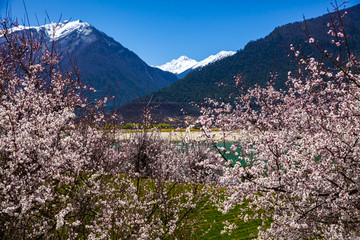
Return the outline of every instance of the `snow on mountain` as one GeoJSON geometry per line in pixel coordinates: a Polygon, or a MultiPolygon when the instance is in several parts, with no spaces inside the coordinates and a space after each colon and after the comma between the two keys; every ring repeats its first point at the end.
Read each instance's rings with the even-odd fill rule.
{"type": "Polygon", "coordinates": [[[224,58],[227,57],[234,55],[237,52],[231,51],[221,51],[215,55],[211,55],[207,58],[201,61],[192,68],[194,69],[199,67],[203,67],[211,63],[215,62],[224,58]]]}
{"type": "Polygon", "coordinates": [[[189,72],[193,70],[198,68],[203,67],[209,64],[227,57],[234,55],[237,52],[231,51],[222,51],[214,55],[212,55],[205,59],[199,62],[193,59],[191,59],[185,56],[182,56],[177,59],[174,59],[167,63],[163,65],[156,67],[162,70],[170,72],[175,74],[178,76],[183,76],[183,74],[181,73],[189,72]]]}
{"type": "Polygon", "coordinates": [[[12,31],[20,31],[26,29],[33,29],[37,31],[37,32],[42,31],[53,41],[58,40],[65,37],[75,31],[79,34],[86,36],[90,34],[92,32],[91,25],[87,23],[80,20],[72,21],[71,22],[67,20],[67,21],[56,23],[52,23],[40,26],[25,26],[19,25],[18,27],[12,28],[12,31]]]}
{"type": "Polygon", "coordinates": [[[156,67],[162,69],[160,70],[171,72],[175,74],[180,74],[185,71],[189,69],[198,64],[197,60],[191,59],[185,56],[182,56],[177,59],[174,59],[167,63],[163,65],[159,66],[156,67]]]}

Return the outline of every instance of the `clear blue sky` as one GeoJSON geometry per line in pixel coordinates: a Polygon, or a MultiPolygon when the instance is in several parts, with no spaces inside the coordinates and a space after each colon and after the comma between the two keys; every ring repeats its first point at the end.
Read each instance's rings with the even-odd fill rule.
{"type": "MultiPolygon", "coordinates": [[[[307,19],[327,13],[327,9],[332,9],[329,0],[289,0],[285,1],[269,0],[252,1],[248,0],[170,0],[87,0],[24,0],[26,5],[31,25],[37,25],[36,14],[40,24],[48,23],[45,12],[46,10],[51,20],[56,22],[62,14],[61,20],[70,19],[75,20],[80,19],[89,23],[113,38],[134,52],[146,62],[152,65],[160,65],[180,56],[184,55],[197,60],[201,60],[222,50],[240,50],[250,41],[266,36],[276,27],[292,22],[301,21],[304,14],[307,19]]],[[[12,16],[18,18],[20,22],[25,19],[23,0],[0,0],[0,15],[4,16],[7,1],[11,11],[12,16]]],[[[350,0],[347,6],[349,7],[360,3],[360,0],[350,0]]]]}

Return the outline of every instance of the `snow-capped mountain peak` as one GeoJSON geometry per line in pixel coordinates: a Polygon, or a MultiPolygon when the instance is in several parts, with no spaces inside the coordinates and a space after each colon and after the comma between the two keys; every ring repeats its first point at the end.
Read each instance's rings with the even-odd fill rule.
{"type": "Polygon", "coordinates": [[[237,52],[231,51],[221,51],[215,55],[211,55],[207,58],[199,62],[193,59],[189,58],[185,56],[182,56],[177,59],[174,59],[167,63],[163,65],[156,67],[159,68],[165,71],[171,72],[175,74],[179,77],[184,77],[182,76],[186,73],[184,72],[189,72],[197,68],[203,67],[211,63],[215,62],[224,58],[230,56],[234,55],[237,52]]]}
{"type": "Polygon", "coordinates": [[[196,60],[188,58],[187,56],[182,56],[177,59],[174,59],[167,63],[163,65],[157,67],[164,71],[173,72],[171,73],[179,74],[194,66],[199,63],[196,60]]]}
{"type": "Polygon", "coordinates": [[[186,56],[182,56],[180,57],[176,60],[183,61],[192,60],[186,56]]]}
{"type": "Polygon", "coordinates": [[[70,21],[67,20],[62,22],[54,23],[53,22],[45,25],[39,26],[25,26],[19,25],[19,26],[12,29],[12,31],[19,31],[27,29],[33,29],[39,32],[40,31],[44,31],[44,32],[52,41],[60,39],[66,36],[75,31],[82,35],[88,35],[92,32],[91,25],[86,22],[80,21],[82,20],[70,21]]]}
{"type": "Polygon", "coordinates": [[[71,22],[67,21],[59,23],[58,24],[54,23],[48,24],[44,26],[48,35],[53,37],[51,38],[54,39],[58,39],[62,38],[66,36],[74,31],[76,31],[80,33],[85,36],[90,34],[92,31],[90,28],[90,24],[89,24],[80,20],[76,20],[78,21],[73,21],[71,22]]]}

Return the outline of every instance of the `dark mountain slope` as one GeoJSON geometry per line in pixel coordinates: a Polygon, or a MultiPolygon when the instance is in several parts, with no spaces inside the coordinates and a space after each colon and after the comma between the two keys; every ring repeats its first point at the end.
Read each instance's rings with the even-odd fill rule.
{"type": "Polygon", "coordinates": [[[96,38],[96,40],[81,47],[74,53],[75,58],[79,67],[84,73],[87,80],[97,89],[105,95],[111,93],[116,94],[117,100],[117,104],[121,103],[125,103],[133,99],[146,94],[163,87],[168,86],[177,80],[176,76],[170,73],[149,66],[134,53],[121,45],[114,40],[94,28],[93,33],[96,38]]]}

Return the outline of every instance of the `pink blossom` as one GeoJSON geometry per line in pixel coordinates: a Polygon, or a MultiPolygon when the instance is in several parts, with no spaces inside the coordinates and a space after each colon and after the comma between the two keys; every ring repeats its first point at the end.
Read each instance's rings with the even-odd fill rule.
{"type": "Polygon", "coordinates": [[[342,38],[344,37],[344,34],[342,32],[338,32],[337,35],[338,36],[342,38]]]}

